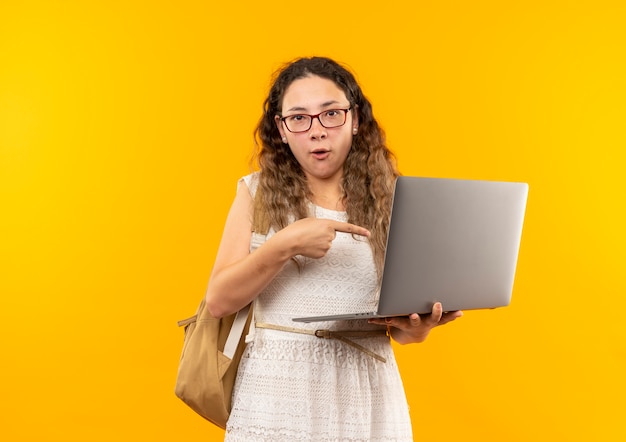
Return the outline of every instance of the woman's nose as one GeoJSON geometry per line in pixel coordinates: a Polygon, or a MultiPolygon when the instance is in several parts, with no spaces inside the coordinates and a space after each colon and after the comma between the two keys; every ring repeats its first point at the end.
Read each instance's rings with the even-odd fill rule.
{"type": "Polygon", "coordinates": [[[321,123],[318,116],[312,120],[311,128],[309,129],[309,133],[312,138],[324,138],[328,135],[326,129],[321,123]]]}

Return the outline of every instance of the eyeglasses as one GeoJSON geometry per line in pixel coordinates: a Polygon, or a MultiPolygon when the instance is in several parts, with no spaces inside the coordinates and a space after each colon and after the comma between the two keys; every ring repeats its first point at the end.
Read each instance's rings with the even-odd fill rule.
{"type": "Polygon", "coordinates": [[[330,109],[314,115],[304,114],[298,114],[281,117],[280,120],[284,122],[287,129],[293,133],[299,133],[308,131],[311,128],[313,119],[317,118],[321,125],[326,128],[333,128],[342,126],[345,124],[347,116],[347,112],[351,110],[351,107],[344,109],[330,109]]]}

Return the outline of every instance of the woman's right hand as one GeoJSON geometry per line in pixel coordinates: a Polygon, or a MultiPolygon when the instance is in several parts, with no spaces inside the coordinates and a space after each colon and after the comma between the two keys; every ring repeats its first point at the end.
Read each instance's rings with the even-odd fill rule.
{"type": "Polygon", "coordinates": [[[353,224],[328,219],[310,218],[304,218],[293,223],[281,230],[274,236],[281,239],[291,251],[292,256],[301,255],[311,258],[321,258],[326,255],[332,244],[337,232],[342,232],[369,237],[370,233],[367,229],[353,224]]]}
{"type": "Polygon", "coordinates": [[[306,218],[293,223],[276,233],[252,253],[250,253],[250,244],[252,228],[251,217],[253,201],[245,183],[242,181],[228,216],[206,294],[206,304],[212,315],[217,318],[225,316],[239,310],[255,298],[281,270],[288,261],[295,256],[302,255],[311,258],[320,258],[326,255],[338,231],[369,237],[369,230],[352,224],[331,220],[306,218]]]}

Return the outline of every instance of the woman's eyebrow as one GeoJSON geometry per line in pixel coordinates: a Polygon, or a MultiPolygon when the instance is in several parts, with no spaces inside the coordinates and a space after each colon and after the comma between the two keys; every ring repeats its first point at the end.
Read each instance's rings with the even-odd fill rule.
{"type": "Polygon", "coordinates": [[[296,106],[288,109],[287,108],[287,112],[296,111],[307,111],[306,107],[296,106]]]}
{"type": "MultiPolygon", "coordinates": [[[[333,105],[339,104],[339,101],[335,100],[330,100],[325,102],[320,105],[320,108],[326,108],[333,105]]],[[[308,111],[306,107],[299,106],[295,106],[288,109],[287,108],[287,112],[297,111],[300,112],[304,112],[308,111]]]]}

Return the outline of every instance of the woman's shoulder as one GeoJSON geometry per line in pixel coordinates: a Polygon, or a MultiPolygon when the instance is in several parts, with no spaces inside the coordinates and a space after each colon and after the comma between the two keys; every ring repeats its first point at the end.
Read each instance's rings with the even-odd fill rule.
{"type": "Polygon", "coordinates": [[[248,188],[250,193],[252,197],[254,197],[258,186],[259,176],[259,172],[257,171],[249,174],[240,178],[238,182],[240,185],[242,181],[243,182],[244,182],[248,188]]]}

